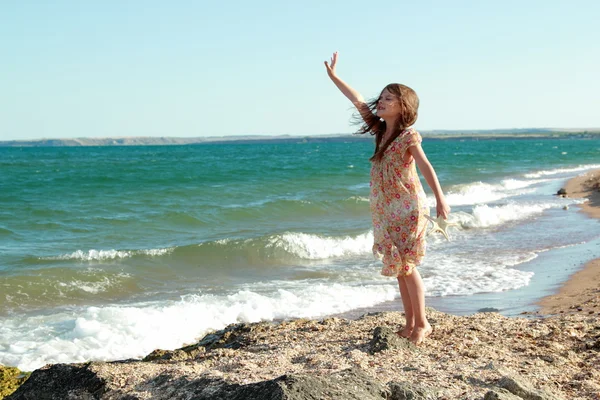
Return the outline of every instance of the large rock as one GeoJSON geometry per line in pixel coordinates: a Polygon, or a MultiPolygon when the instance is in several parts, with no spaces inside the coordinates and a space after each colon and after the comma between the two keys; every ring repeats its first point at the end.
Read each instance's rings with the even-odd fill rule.
{"type": "Polygon", "coordinates": [[[435,389],[403,382],[390,382],[388,386],[389,392],[387,400],[435,400],[439,398],[439,391],[435,389]]]}
{"type": "Polygon", "coordinates": [[[507,390],[499,388],[497,389],[491,390],[486,393],[484,397],[484,400],[522,400],[522,398],[513,394],[507,390]]]}
{"type": "Polygon", "coordinates": [[[21,386],[11,395],[6,399],[33,400],[51,400],[100,399],[105,390],[105,382],[94,373],[88,369],[88,364],[55,364],[53,365],[44,367],[33,372],[27,381],[21,386]]]}
{"type": "Polygon", "coordinates": [[[414,350],[417,347],[407,340],[407,339],[399,337],[398,334],[388,327],[377,326],[374,330],[372,339],[369,344],[369,353],[374,354],[384,350],[401,348],[414,350]]]}
{"type": "MultiPolygon", "coordinates": [[[[349,369],[328,376],[284,375],[275,379],[247,385],[230,384],[221,379],[213,379],[203,378],[192,380],[186,377],[174,378],[167,374],[159,375],[148,382],[152,387],[152,400],[182,400],[186,399],[203,400],[311,400],[327,398],[333,400],[385,400],[389,394],[387,388],[358,369],[349,369]]],[[[7,399],[17,400],[139,400],[137,396],[110,387],[104,379],[96,374],[90,367],[91,364],[56,364],[35,371],[27,382],[7,399]]],[[[397,400],[403,397],[392,397],[397,400]]]]}
{"type": "Polygon", "coordinates": [[[498,382],[498,386],[525,400],[562,400],[562,398],[538,389],[534,388],[532,384],[525,379],[512,376],[505,376],[498,382]]]}

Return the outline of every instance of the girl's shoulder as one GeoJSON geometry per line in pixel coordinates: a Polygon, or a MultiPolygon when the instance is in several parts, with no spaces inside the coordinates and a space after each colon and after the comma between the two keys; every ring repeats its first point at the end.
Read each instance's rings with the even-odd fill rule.
{"type": "Polygon", "coordinates": [[[398,136],[396,140],[403,140],[409,137],[413,136],[420,137],[420,135],[418,131],[414,128],[412,127],[408,127],[410,128],[405,128],[398,136]]]}
{"type": "Polygon", "coordinates": [[[407,148],[414,145],[420,144],[423,141],[420,134],[415,128],[411,127],[403,130],[398,136],[395,141],[399,145],[403,148],[407,148]]]}

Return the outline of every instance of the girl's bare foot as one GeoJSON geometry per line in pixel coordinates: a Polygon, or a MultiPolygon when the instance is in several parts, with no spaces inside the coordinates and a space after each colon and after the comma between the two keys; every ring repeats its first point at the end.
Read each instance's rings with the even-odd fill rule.
{"type": "Polygon", "coordinates": [[[403,338],[408,338],[410,337],[413,330],[413,327],[406,326],[402,329],[397,331],[396,334],[399,336],[403,338]]]}
{"type": "Polygon", "coordinates": [[[411,335],[410,333],[409,341],[416,345],[420,345],[424,340],[427,337],[431,334],[433,330],[431,326],[432,325],[427,324],[426,326],[422,327],[416,327],[413,329],[411,335]]]}

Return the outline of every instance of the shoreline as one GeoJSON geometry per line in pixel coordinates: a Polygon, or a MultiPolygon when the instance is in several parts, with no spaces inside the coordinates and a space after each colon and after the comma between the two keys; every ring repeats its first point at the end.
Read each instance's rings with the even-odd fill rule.
{"type": "MultiPolygon", "coordinates": [[[[555,261],[556,253],[550,254],[542,253],[539,257],[544,257],[548,263],[546,272],[550,276],[560,276],[555,289],[549,288],[548,278],[543,278],[536,286],[532,283],[525,287],[501,293],[481,293],[468,296],[432,297],[426,297],[426,305],[438,311],[458,316],[467,316],[482,312],[497,312],[508,317],[544,318],[559,314],[578,313],[589,315],[600,315],[600,258],[578,260],[578,264],[566,266],[555,261]],[[478,305],[470,309],[464,306],[470,303],[478,305]],[[546,292],[536,296],[539,292],[546,292]]],[[[594,170],[570,179],[564,185],[569,198],[588,198],[588,201],[578,206],[587,218],[600,219],[600,170],[594,170]]],[[[358,319],[369,313],[386,312],[403,312],[401,300],[397,298],[371,307],[367,307],[331,315],[331,317],[358,319]]],[[[573,258],[572,252],[588,252],[600,244],[600,237],[589,244],[555,250],[561,254],[558,259],[573,258]]],[[[538,258],[534,263],[540,263],[538,258]]]]}
{"type": "MultiPolygon", "coordinates": [[[[579,270],[570,276],[568,280],[559,288],[558,292],[543,298],[536,304],[540,307],[540,315],[552,315],[575,312],[600,315],[600,257],[587,263],[579,270]]],[[[588,201],[580,205],[580,211],[594,219],[600,219],[600,170],[594,170],[571,179],[564,185],[568,196],[574,198],[587,198],[588,201]]]]}

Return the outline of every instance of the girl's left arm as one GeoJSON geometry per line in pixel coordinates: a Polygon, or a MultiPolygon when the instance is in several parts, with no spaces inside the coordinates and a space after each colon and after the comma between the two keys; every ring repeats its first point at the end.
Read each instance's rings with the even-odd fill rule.
{"type": "Polygon", "coordinates": [[[441,216],[446,220],[450,212],[450,207],[447,205],[444,194],[439,183],[437,176],[434,169],[428,160],[422,148],[419,144],[408,147],[408,152],[412,155],[422,174],[435,195],[437,216],[441,216]]]}

